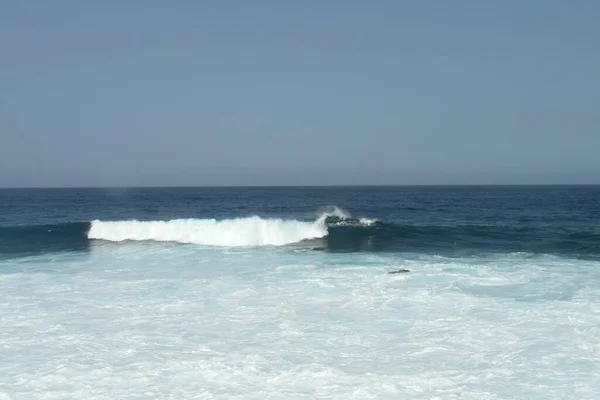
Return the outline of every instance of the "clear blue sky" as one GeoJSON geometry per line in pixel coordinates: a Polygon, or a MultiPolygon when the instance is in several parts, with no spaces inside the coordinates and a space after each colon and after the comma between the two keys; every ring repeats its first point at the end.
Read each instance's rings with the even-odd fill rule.
{"type": "Polygon", "coordinates": [[[600,0],[456,1],[59,1],[3,1],[0,13],[0,186],[97,186],[343,184],[600,183],[600,0]]]}

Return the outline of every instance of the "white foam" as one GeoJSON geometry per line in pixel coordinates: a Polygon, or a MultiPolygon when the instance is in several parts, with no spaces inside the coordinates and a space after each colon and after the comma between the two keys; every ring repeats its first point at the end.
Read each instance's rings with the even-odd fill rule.
{"type": "Polygon", "coordinates": [[[255,216],[253,217],[225,220],[220,221],[213,219],[198,220],[194,219],[163,221],[93,221],[88,235],[89,239],[100,239],[117,242],[127,240],[142,241],[147,240],[176,242],[215,246],[258,246],[271,245],[278,246],[298,242],[303,240],[323,237],[327,235],[326,225],[319,220],[312,222],[305,222],[292,220],[272,219],[264,219],[255,216]]]}
{"type": "Polygon", "coordinates": [[[308,239],[322,238],[328,234],[325,219],[330,216],[335,216],[339,218],[348,218],[348,214],[335,206],[331,211],[324,213],[314,221],[310,222],[294,220],[274,219],[264,219],[257,216],[242,218],[221,220],[209,219],[181,219],[166,221],[107,221],[93,220],[87,238],[117,242],[129,240],[136,241],[157,241],[186,243],[213,246],[235,247],[240,246],[279,246],[298,242],[308,239]]]}
{"type": "Polygon", "coordinates": [[[375,223],[379,221],[376,219],[360,218],[359,220],[360,224],[368,226],[375,224],[375,223]]]}
{"type": "Polygon", "coordinates": [[[392,254],[341,254],[317,252],[297,253],[256,248],[242,249],[204,248],[135,242],[119,246],[99,246],[76,260],[65,255],[31,258],[26,265],[0,260],[0,280],[0,375],[0,399],[60,398],[79,399],[147,398],[206,399],[436,399],[598,399],[600,314],[597,263],[540,256],[450,259],[421,255],[414,259],[392,254]],[[407,267],[410,274],[387,275],[390,270],[407,267]]]}

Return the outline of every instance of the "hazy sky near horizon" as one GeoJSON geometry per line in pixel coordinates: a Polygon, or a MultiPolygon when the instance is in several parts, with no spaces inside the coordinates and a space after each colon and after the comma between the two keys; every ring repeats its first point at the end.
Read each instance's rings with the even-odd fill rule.
{"type": "Polygon", "coordinates": [[[3,1],[0,14],[0,187],[33,186],[271,185],[290,184],[452,184],[600,183],[600,2],[591,0],[471,1],[175,1],[59,1],[3,1]]]}

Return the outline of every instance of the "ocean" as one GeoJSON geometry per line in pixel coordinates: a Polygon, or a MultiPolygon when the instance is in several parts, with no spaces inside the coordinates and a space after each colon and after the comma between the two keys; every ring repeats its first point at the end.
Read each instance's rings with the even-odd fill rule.
{"type": "Polygon", "coordinates": [[[424,187],[371,187],[0,189],[0,399],[589,399],[600,399],[600,186],[518,186],[424,187]],[[389,274],[403,268],[410,272],[389,274]]]}

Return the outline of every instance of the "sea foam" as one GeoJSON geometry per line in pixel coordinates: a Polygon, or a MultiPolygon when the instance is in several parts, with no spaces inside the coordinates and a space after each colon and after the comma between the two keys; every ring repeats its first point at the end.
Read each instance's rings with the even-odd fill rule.
{"type": "Polygon", "coordinates": [[[121,221],[109,221],[93,220],[88,235],[88,239],[98,239],[116,242],[125,241],[157,241],[186,243],[213,246],[235,247],[240,246],[279,246],[299,242],[303,240],[321,238],[328,234],[326,219],[330,217],[336,217],[342,219],[348,218],[348,214],[337,207],[331,211],[323,213],[315,221],[307,221],[276,219],[272,218],[266,219],[256,216],[241,218],[220,220],[212,219],[179,219],[167,221],[139,221],[135,220],[121,221]]]}

